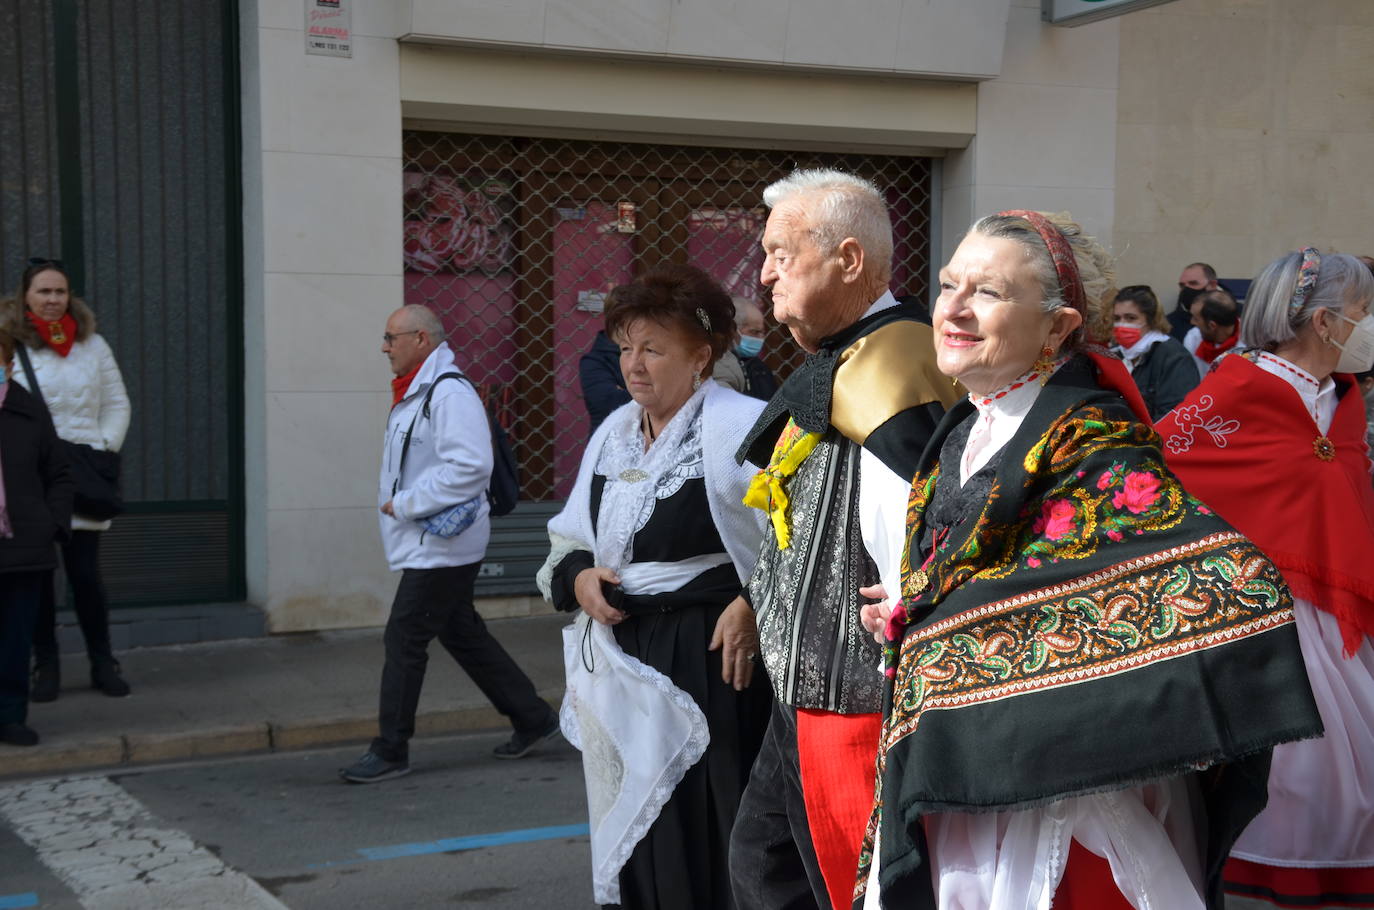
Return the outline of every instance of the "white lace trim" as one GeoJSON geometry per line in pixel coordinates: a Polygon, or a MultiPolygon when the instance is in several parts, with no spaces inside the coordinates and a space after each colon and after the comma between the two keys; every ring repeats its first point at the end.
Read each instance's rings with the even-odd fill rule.
{"type": "Polygon", "coordinates": [[[648,831],[686,772],[702,757],[711,740],[705,717],[692,698],[663,674],[622,652],[609,628],[583,614],[563,632],[567,686],[560,712],[560,725],[567,740],[582,751],[590,817],[594,899],[599,903],[620,903],[618,875],[637,844],[648,831]]]}
{"type": "Polygon", "coordinates": [[[703,384],[677,412],[646,451],[643,446],[640,424],[642,409],[635,407],[616,412],[606,420],[614,422],[596,463],[596,472],[608,478],[600,499],[594,555],[597,565],[617,570],[633,561],[633,536],[647,524],[656,500],[677,491],[688,476],[704,476],[699,417],[709,384],[703,384]],[[636,516],[630,523],[615,518],[626,515],[636,516]],[[636,480],[625,480],[627,474],[637,476],[636,480]]]}

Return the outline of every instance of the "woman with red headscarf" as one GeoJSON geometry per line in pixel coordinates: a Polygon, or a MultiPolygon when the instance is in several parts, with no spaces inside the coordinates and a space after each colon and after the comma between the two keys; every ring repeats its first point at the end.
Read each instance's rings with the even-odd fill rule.
{"type": "Polygon", "coordinates": [[[1067,218],[1014,210],[978,220],[942,271],[934,318],[937,365],[971,394],[948,412],[921,459],[911,491],[900,600],[891,611],[875,606],[864,618],[885,640],[889,686],[879,756],[879,781],[869,868],[860,872],[867,907],[1014,910],[1221,907],[1220,869],[1235,834],[1261,806],[1269,748],[1321,730],[1303,669],[1288,593],[1277,570],[1256,547],[1183,489],[1164,461],[1140,396],[1121,362],[1105,355],[1093,335],[1111,301],[1109,255],[1067,218]]]}

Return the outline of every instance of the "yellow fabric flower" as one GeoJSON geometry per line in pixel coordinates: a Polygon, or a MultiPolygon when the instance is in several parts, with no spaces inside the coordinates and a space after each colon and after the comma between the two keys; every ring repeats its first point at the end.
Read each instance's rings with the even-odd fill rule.
{"type": "Polygon", "coordinates": [[[779,549],[786,549],[790,543],[790,529],[787,522],[788,497],[785,488],[785,482],[811,453],[821,438],[821,434],[805,432],[790,418],[775,446],[768,466],[753,478],[743,499],[744,505],[765,511],[773,525],[779,549]]]}

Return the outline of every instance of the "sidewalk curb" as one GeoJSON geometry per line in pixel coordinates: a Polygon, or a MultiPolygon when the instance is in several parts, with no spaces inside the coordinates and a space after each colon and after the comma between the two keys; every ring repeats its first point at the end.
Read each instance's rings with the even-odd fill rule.
{"type": "MultiPolygon", "coordinates": [[[[0,752],[0,781],[35,776],[54,776],[101,770],[107,771],[188,759],[302,750],[357,743],[362,749],[376,733],[376,715],[371,713],[366,716],[338,717],[276,723],[266,721],[230,727],[159,733],[138,733],[25,749],[6,747],[0,752]]],[[[501,729],[507,722],[493,707],[485,704],[430,711],[416,715],[417,736],[433,736],[501,729]]],[[[562,700],[563,690],[559,688],[537,693],[556,709],[562,700]]]]}

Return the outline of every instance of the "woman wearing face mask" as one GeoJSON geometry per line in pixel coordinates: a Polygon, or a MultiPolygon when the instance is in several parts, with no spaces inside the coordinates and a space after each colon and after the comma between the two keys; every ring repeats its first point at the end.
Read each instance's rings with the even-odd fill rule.
{"type": "MultiPolygon", "coordinates": [[[[96,331],[94,312],[81,300],[73,296],[62,262],[34,258],[22,274],[18,295],[4,304],[4,320],[27,356],[29,370],[19,359],[13,379],[45,402],[60,439],[104,451],[118,451],[129,427],[131,408],[122,377],[109,344],[96,331]]],[[[71,539],[62,545],[63,564],[88,654],[92,687],[113,698],[130,695],[130,688],[112,651],[106,598],[99,567],[99,534],[110,527],[110,522],[78,513],[71,516],[71,539]]],[[[61,688],[55,623],[55,593],[51,576],[45,585],[33,639],[34,673],[31,700],[38,702],[55,701],[61,688]]]]}
{"type": "Polygon", "coordinates": [[[1369,315],[1374,275],[1355,257],[1306,248],[1271,262],[1252,283],[1239,344],[1244,352],[1223,358],[1188,398],[1157,424],[1168,462],[1190,491],[1260,546],[1281,571],[1292,593],[1304,661],[1325,727],[1325,737],[1275,747],[1270,774],[1268,805],[1236,841],[1226,872],[1228,893],[1250,899],[1246,906],[1374,907],[1374,634],[1374,492],[1369,481],[1364,403],[1351,374],[1374,367],[1374,316],[1369,315]]]}
{"type": "Polygon", "coordinates": [[[1149,286],[1133,285],[1122,289],[1117,293],[1113,307],[1112,352],[1121,357],[1137,385],[1152,420],[1156,420],[1173,408],[1198,384],[1198,373],[1186,348],[1167,334],[1168,325],[1156,296],[1149,286]]]}

